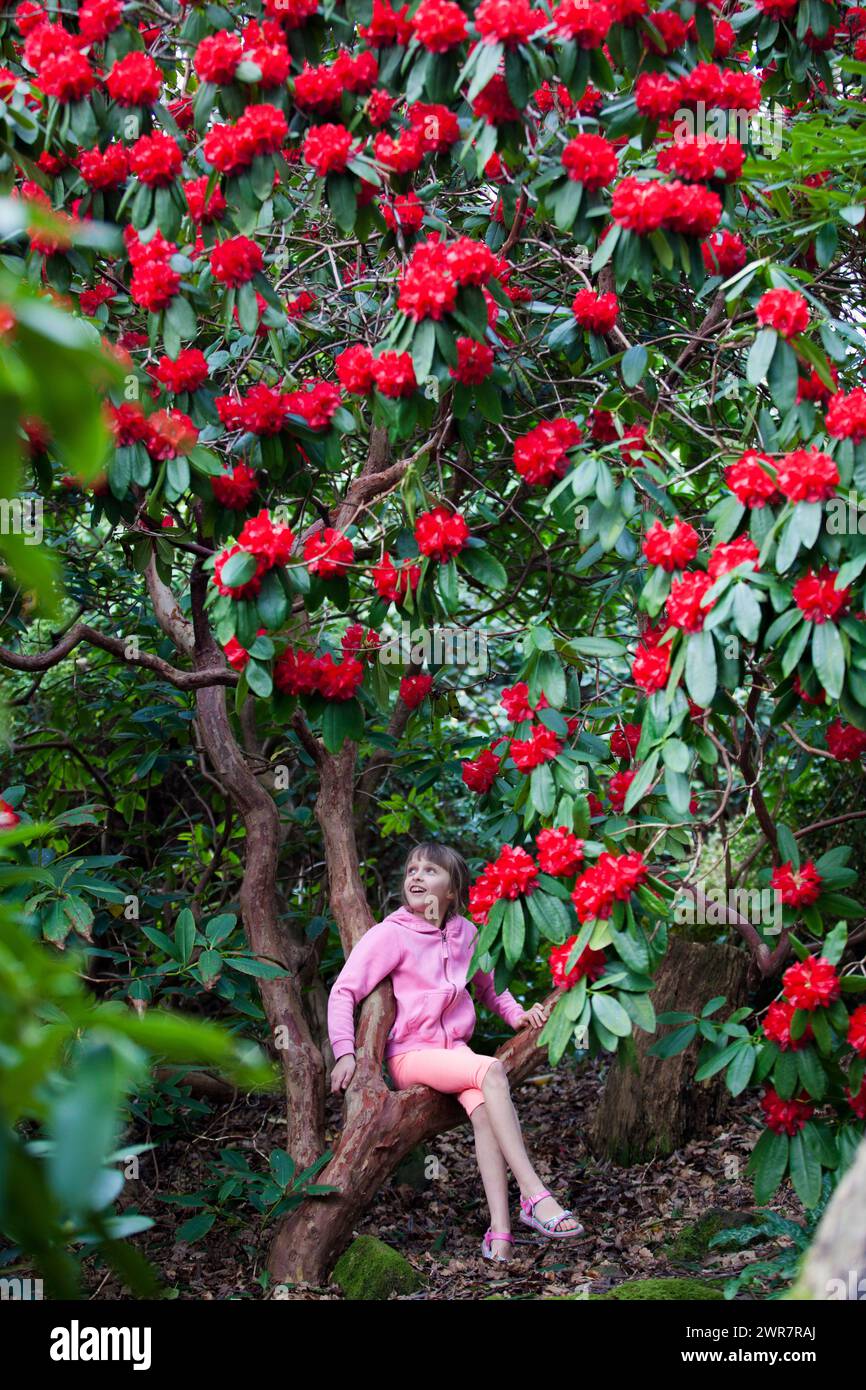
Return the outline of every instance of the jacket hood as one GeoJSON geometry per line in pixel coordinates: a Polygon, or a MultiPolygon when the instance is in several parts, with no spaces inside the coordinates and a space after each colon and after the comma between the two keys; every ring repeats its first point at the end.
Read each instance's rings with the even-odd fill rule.
{"type": "MultiPolygon", "coordinates": [[[[441,928],[435,924],[430,922],[423,916],[402,905],[384,920],[391,922],[422,933],[440,933],[441,928]]],[[[452,913],[446,918],[445,927],[450,926],[454,922],[460,920],[460,914],[452,913]]]]}

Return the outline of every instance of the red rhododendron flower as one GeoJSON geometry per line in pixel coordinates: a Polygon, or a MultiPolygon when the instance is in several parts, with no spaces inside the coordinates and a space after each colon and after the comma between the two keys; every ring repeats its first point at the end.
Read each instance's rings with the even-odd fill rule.
{"type": "Polygon", "coordinates": [[[572,303],[572,312],[578,325],[598,334],[604,334],[611,331],[616,322],[618,310],[617,296],[611,292],[600,294],[585,288],[577,292],[572,303]]]}
{"type": "Polygon", "coordinates": [[[306,695],[316,693],[319,688],[320,662],[312,653],[300,648],[286,647],[279,655],[274,663],[273,680],[275,688],[282,693],[289,695],[306,695]]]}
{"type": "Polygon", "coordinates": [[[474,14],[475,27],[486,43],[500,42],[512,49],[528,41],[537,30],[549,22],[548,17],[543,11],[531,8],[527,0],[481,0],[474,14]]]}
{"type": "Polygon", "coordinates": [[[548,706],[548,702],[542,691],[536,705],[532,705],[529,701],[529,688],[527,682],[518,682],[514,686],[503,690],[501,698],[501,703],[509,719],[515,723],[525,722],[531,720],[533,714],[548,706]]]}
{"type": "MultiPolygon", "coordinates": [[[[807,400],[822,403],[829,402],[833,395],[833,389],[827,386],[813,367],[806,378],[799,374],[796,403],[807,400]]],[[[829,369],[834,386],[838,381],[838,369],[831,365],[829,369]]]]}
{"type": "Polygon", "coordinates": [[[421,705],[432,689],[433,681],[431,676],[423,673],[412,676],[406,676],[401,679],[399,689],[400,697],[409,709],[414,709],[421,705]]]}
{"type": "Polygon", "coordinates": [[[321,380],[306,382],[300,389],[289,393],[284,397],[285,407],[288,414],[298,416],[309,429],[318,430],[329,428],[331,420],[341,401],[341,392],[339,386],[331,382],[321,380]]]}
{"type": "Polygon", "coordinates": [[[861,1004],[850,1014],[847,1033],[847,1042],[859,1056],[866,1058],[866,1004],[861,1004]]]}
{"type": "Polygon", "coordinates": [[[665,614],[670,624],[684,631],[692,633],[703,630],[704,622],[712,606],[702,608],[701,601],[714,582],[706,572],[698,571],[685,573],[681,579],[672,581],[671,589],[665,608],[665,614]]]}
{"type": "Polygon", "coordinates": [[[657,166],[660,171],[675,174],[687,181],[705,182],[718,178],[728,183],[740,177],[746,154],[740,142],[732,137],[721,140],[701,134],[690,138],[677,140],[661,149],[657,157],[657,166]]]}
{"type": "Polygon", "coordinates": [[[839,481],[839,473],[835,462],[830,455],[813,446],[809,449],[799,449],[785,455],[777,467],[777,486],[786,498],[795,503],[806,502],[810,503],[826,501],[834,495],[839,481]]]}
{"type": "Polygon", "coordinates": [[[500,766],[500,757],[491,749],[484,749],[477,755],[475,759],[463,761],[461,765],[461,774],[463,782],[470,791],[482,794],[486,794],[492,787],[498,774],[500,766]]]}
{"type": "Polygon", "coordinates": [[[639,113],[655,120],[672,117],[683,104],[682,82],[660,73],[644,73],[639,76],[634,86],[634,96],[639,113]]]}
{"type": "Polygon", "coordinates": [[[834,438],[849,438],[859,445],[866,437],[866,390],[857,387],[849,393],[839,392],[830,399],[825,419],[827,432],[834,438]]]}
{"type": "Polygon", "coordinates": [[[81,101],[91,92],[96,82],[96,77],[85,55],[78,50],[69,49],[64,51],[47,55],[36,73],[36,85],[48,96],[54,97],[63,104],[81,101]]]}
{"type": "Polygon", "coordinates": [[[260,559],[264,559],[268,567],[286,564],[290,558],[294,543],[294,535],[286,525],[272,522],[267,509],[262,509],[256,516],[247,520],[238,538],[239,545],[249,553],[260,559]]]}
{"type": "Polygon", "coordinates": [[[702,255],[706,272],[728,278],[744,267],[747,261],[747,250],[742,237],[726,230],[717,230],[702,244],[702,255]]]}
{"type": "Polygon", "coordinates": [[[839,761],[858,761],[866,751],[866,732],[845,723],[840,719],[836,719],[827,729],[825,738],[828,750],[833,758],[839,761]]]}
{"type": "Polygon", "coordinates": [[[762,1025],[765,1036],[776,1044],[783,1051],[801,1051],[813,1037],[811,1024],[807,1024],[806,1030],[800,1038],[795,1040],[791,1036],[791,1023],[795,1009],[795,1005],[783,1000],[777,1000],[769,1006],[762,1025]]]}
{"type": "Polygon", "coordinates": [[[580,183],[589,190],[597,190],[608,186],[615,177],[619,168],[616,148],[603,136],[592,134],[581,134],[569,141],[562,152],[561,161],[570,179],[580,183]]]}
{"type": "Polygon", "coordinates": [[[641,180],[631,175],[621,180],[614,191],[611,210],[614,221],[624,228],[643,234],[659,229],[665,224],[670,210],[670,199],[668,186],[660,182],[641,180]]]}
{"type": "Polygon", "coordinates": [[[584,978],[594,982],[604,973],[607,961],[604,951],[594,950],[588,946],[583,949],[574,967],[566,973],[566,966],[578,936],[572,935],[561,945],[552,947],[548,960],[552,979],[555,986],[563,990],[570,990],[584,978]]]}
{"type": "Polygon", "coordinates": [[[341,532],[331,527],[325,527],[322,531],[318,531],[307,537],[304,547],[304,558],[310,574],[316,574],[325,579],[346,574],[354,559],[354,548],[351,540],[341,532]]]}
{"type": "Polygon", "coordinates": [[[786,339],[806,331],[809,323],[809,310],[807,300],[798,292],[780,288],[765,292],[758,301],[755,312],[758,322],[763,326],[771,327],[786,339]]]}
{"type": "Polygon", "coordinates": [[[831,569],[828,565],[824,565],[818,573],[811,570],[794,585],[792,593],[794,601],[803,613],[807,621],[820,625],[829,620],[834,620],[846,610],[850,600],[851,592],[850,586],[840,589],[834,585],[838,572],[831,569]]]}
{"type": "Polygon", "coordinates": [[[538,869],[531,856],[523,848],[504,845],[495,861],[489,866],[489,870],[499,889],[498,896],[512,900],[532,892],[536,885],[538,869]]]}
{"type": "Polygon", "coordinates": [[[387,600],[402,602],[409,588],[414,592],[417,588],[421,572],[420,566],[413,564],[404,565],[398,570],[393,564],[389,554],[386,550],[380,563],[372,569],[373,582],[379,596],[387,600]]]}
{"type": "Polygon", "coordinates": [[[807,1100],[802,1100],[798,1098],[786,1100],[781,1098],[773,1088],[767,1085],[761,1100],[761,1104],[768,1129],[776,1133],[794,1136],[799,1132],[814,1113],[814,1106],[807,1100]]]}
{"type": "Polygon", "coordinates": [[[639,647],[633,662],[631,673],[636,684],[648,694],[662,689],[666,686],[670,673],[670,644],[658,646],[639,647]]]}
{"type": "Polygon", "coordinates": [[[411,189],[408,194],[397,194],[392,201],[382,200],[379,205],[384,220],[389,229],[394,232],[399,228],[405,233],[413,233],[419,230],[423,222],[425,206],[411,189]]]}
{"type": "Polygon", "coordinates": [[[87,45],[104,41],[108,36],[118,28],[122,21],[123,0],[84,0],[78,11],[78,27],[81,38],[87,45]]]}
{"type": "Polygon", "coordinates": [[[506,79],[502,74],[496,74],[477,95],[472,104],[472,114],[478,118],[484,119],[487,124],[496,125],[511,123],[520,120],[520,113],[514,105],[508,90],[506,79]]]}
{"type": "Polygon", "coordinates": [[[487,379],[494,369],[494,353],[492,347],[485,343],[480,343],[468,337],[459,337],[457,341],[458,367],[450,369],[450,376],[465,385],[477,385],[487,379]]]}
{"type": "Polygon", "coordinates": [[[777,500],[779,495],[774,475],[768,472],[766,466],[773,467],[773,461],[768,455],[749,449],[733,464],[725,470],[725,480],[727,485],[741,503],[750,508],[761,508],[769,502],[777,500]]]}
{"type": "Polygon", "coordinates": [[[212,248],[210,260],[212,273],[215,279],[230,287],[236,287],[248,283],[254,275],[263,269],[263,253],[258,243],[245,236],[235,236],[218,243],[212,248]]]}
{"type": "Polygon", "coordinates": [[[551,421],[542,423],[514,442],[514,463],[518,473],[529,485],[548,485],[553,479],[563,476],[569,466],[568,451],[581,441],[582,433],[578,426],[563,416],[551,421]]]}
{"type": "Polygon", "coordinates": [[[745,562],[751,562],[752,569],[758,569],[759,550],[749,536],[743,536],[734,541],[717,545],[711,554],[708,565],[708,573],[713,581],[745,562]]]}
{"type": "Polygon", "coordinates": [[[608,786],[608,796],[613,810],[618,813],[623,811],[626,797],[630,786],[638,772],[638,767],[616,773],[610,780],[608,786]]]}
{"type": "Polygon", "coordinates": [[[197,223],[210,223],[220,219],[225,212],[227,206],[224,194],[219,187],[215,187],[205,202],[209,180],[206,174],[199,178],[184,183],[183,187],[192,220],[197,223]]]}
{"type": "Polygon", "coordinates": [[[511,740],[509,750],[517,769],[522,772],[529,772],[534,768],[555,758],[560,751],[562,746],[556,732],[539,723],[532,730],[528,740],[511,740]]]}
{"type": "Polygon", "coordinates": [[[152,135],[140,137],[131,148],[129,155],[130,172],[148,186],[159,187],[170,185],[180,172],[182,167],[182,152],[174,138],[160,131],[156,131],[152,135]]]}
{"type": "Polygon", "coordinates": [[[344,389],[352,394],[367,395],[373,388],[375,381],[373,370],[374,359],[371,350],[360,343],[343,350],[335,359],[335,367],[338,379],[344,389]]]}
{"type": "Polygon", "coordinates": [[[20,822],[20,818],[11,806],[4,800],[0,797],[0,830],[7,830],[12,828],[20,822]]]}
{"type": "Polygon", "coordinates": [[[351,132],[342,124],[325,124],[309,128],[303,146],[303,159],[321,177],[325,177],[328,173],[345,171],[353,153],[353,138],[351,132]]]}
{"type": "Polygon", "coordinates": [[[611,753],[614,757],[631,760],[636,750],[640,740],[642,729],[641,724],[627,723],[623,726],[619,726],[611,732],[610,745],[611,753]]]}
{"type": "Polygon", "coordinates": [[[97,149],[86,150],[81,153],[77,161],[77,167],[88,186],[95,189],[103,189],[117,187],[125,181],[129,168],[129,155],[125,146],[118,142],[113,142],[101,151],[97,149]]]}
{"type": "Polygon", "coordinates": [[[256,472],[248,465],[240,463],[233,466],[227,474],[214,476],[210,479],[215,499],[223,506],[231,510],[242,510],[246,508],[257,490],[258,484],[256,472]]]}
{"type": "Polygon", "coordinates": [[[589,49],[600,48],[604,41],[614,20],[613,14],[608,5],[598,0],[563,0],[553,11],[553,18],[558,32],[575,41],[580,48],[589,49]]]}
{"type": "Polygon", "coordinates": [[[455,307],[459,287],[448,259],[447,249],[440,242],[430,239],[415,248],[398,282],[398,308],[418,321],[429,317],[437,320],[455,307]]]}
{"type": "Polygon", "coordinates": [[[466,17],[462,9],[452,0],[422,0],[411,21],[411,27],[420,44],[429,51],[435,53],[443,53],[463,42],[467,36],[466,17]]]}
{"type": "Polygon", "coordinates": [[[450,513],[445,507],[440,505],[428,512],[420,514],[417,518],[415,528],[415,536],[421,553],[444,563],[463,549],[469,536],[469,529],[461,513],[450,513]]]}
{"type": "Polygon", "coordinates": [[[817,871],[813,863],[810,859],[798,870],[794,869],[791,861],[787,861],[773,870],[771,881],[772,887],[780,892],[782,904],[793,906],[805,906],[815,902],[821,893],[822,876],[817,871]]]}
{"type": "Polygon", "coordinates": [[[318,691],[328,700],[346,701],[354,697],[363,680],[364,670],[363,664],[355,658],[347,657],[341,662],[337,663],[329,653],[318,659],[318,691]]]}
{"type": "Polygon", "coordinates": [[[412,357],[409,352],[386,351],[373,358],[372,373],[376,387],[383,395],[391,399],[398,399],[412,394],[417,387],[412,357]]]}
{"type": "Polygon", "coordinates": [[[678,569],[683,571],[689,562],[694,559],[697,553],[699,540],[698,534],[690,524],[678,519],[667,529],[657,518],[645,536],[641,550],[651,565],[659,566],[668,573],[678,569]]]}
{"type": "Polygon", "coordinates": [[[408,106],[406,113],[424,152],[445,153],[460,137],[460,128],[456,114],[442,104],[414,102],[408,106]]]}
{"type": "Polygon", "coordinates": [[[538,853],[538,860],[541,871],[552,876],[568,876],[575,872],[578,865],[584,858],[584,842],[573,834],[566,825],[554,828],[544,828],[536,838],[536,846],[538,853]]]}
{"type": "Polygon", "coordinates": [[[155,374],[157,379],[172,393],[189,392],[197,390],[207,378],[209,373],[207,360],[201,350],[196,348],[186,348],[174,360],[165,355],[160,358],[155,374]]]}
{"type": "Polygon", "coordinates": [[[162,87],[162,72],[156,62],[148,55],[139,51],[133,51],[114,63],[106,78],[106,85],[110,96],[118,105],[126,107],[149,106],[159,101],[162,87]]]}
{"type": "Polygon", "coordinates": [[[361,623],[354,623],[349,626],[341,639],[341,646],[344,656],[352,656],[364,660],[371,660],[375,651],[381,647],[381,640],[377,632],[373,629],[369,629],[365,632],[361,623]]]}
{"type": "Polygon", "coordinates": [[[219,32],[204,38],[199,44],[195,52],[193,65],[196,73],[202,82],[209,82],[219,85],[234,82],[236,70],[243,57],[243,45],[239,36],[225,31],[219,32]]]}
{"type": "Polygon", "coordinates": [[[811,956],[789,967],[784,973],[781,986],[786,1000],[797,1008],[812,1011],[820,1007],[827,1007],[840,996],[840,981],[834,966],[826,958],[811,956]]]}
{"type": "Polygon", "coordinates": [[[223,582],[222,573],[231,556],[244,552],[240,544],[236,543],[216,556],[212,579],[220,594],[238,600],[253,598],[258,595],[261,585],[261,577],[269,567],[266,556],[259,556],[256,560],[256,569],[252,578],[241,584],[231,585],[223,582]]]}
{"type": "Polygon", "coordinates": [[[408,17],[409,4],[405,4],[397,11],[393,10],[387,0],[373,0],[371,23],[366,26],[359,26],[358,31],[362,41],[373,47],[405,46],[412,36],[412,24],[408,17]]]}

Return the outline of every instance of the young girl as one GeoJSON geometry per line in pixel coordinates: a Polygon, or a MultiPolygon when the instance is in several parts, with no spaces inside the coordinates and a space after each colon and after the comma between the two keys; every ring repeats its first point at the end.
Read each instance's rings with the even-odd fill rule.
{"type": "MultiPolygon", "coordinates": [[[[385,1062],[398,1091],[421,1083],[443,1092],[454,1093],[472,1121],[478,1162],[492,1221],[482,1241],[482,1254],[489,1259],[508,1260],[511,1244],[506,1164],[520,1185],[521,1222],[546,1235],[561,1238],[578,1237],[584,1230],[545,1189],[526,1152],[504,1065],[497,1059],[472,1051],[468,1044],[475,1026],[475,1011],[465,983],[478,929],[460,912],[465,903],[470,877],[468,867],[456,850],[428,841],[412,850],[405,864],[401,907],[367,931],[354,948],[328,995],[328,1028],[335,1059],[331,1090],[336,1093],[348,1087],[355,1069],[354,1007],[390,974],[396,1002],[396,1016],[385,1046],[385,1062]]],[[[540,1003],[525,1011],[507,990],[497,996],[491,972],[477,971],[472,978],[476,998],[516,1029],[525,1024],[541,1028],[547,1015],[540,1003]]]]}

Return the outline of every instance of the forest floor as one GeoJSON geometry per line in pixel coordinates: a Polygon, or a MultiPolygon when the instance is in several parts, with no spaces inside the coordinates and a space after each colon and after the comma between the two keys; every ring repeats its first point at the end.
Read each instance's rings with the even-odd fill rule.
{"type": "MultiPolygon", "coordinates": [[[[539,1072],[511,1091],[532,1162],[561,1204],[572,1209],[586,1230],[580,1238],[556,1243],[536,1235],[517,1221],[519,1191],[510,1176],[515,1247],[508,1266],[483,1260],[479,1244],[489,1221],[469,1122],[433,1139],[390,1178],[355,1229],[355,1235],[374,1235],[406,1256],[423,1281],[424,1290],[402,1297],[413,1300],[478,1300],[495,1293],[522,1299],[603,1292],[627,1280],[666,1277],[728,1278],[755,1261],[778,1254],[786,1243],[755,1243],[747,1248],[690,1252],[670,1248],[680,1235],[715,1208],[742,1216],[755,1209],[751,1181],[745,1171],[749,1153],[763,1124],[756,1094],[733,1102],[729,1121],[670,1156],[627,1168],[592,1158],[584,1135],[600,1097],[609,1062],[600,1059],[562,1062],[554,1073],[539,1072]]],[[[216,1203],[223,1149],[239,1151],[254,1171],[265,1175],[270,1154],[280,1146],[283,1118],[279,1097],[255,1097],[210,1103],[210,1113],[191,1113],[184,1126],[136,1128],[124,1142],[157,1141],[155,1153],[142,1155],[140,1181],[129,1184],[130,1207],[154,1219],[154,1227],[133,1239],[175,1298],[195,1300],[260,1299],[269,1297],[265,1263],[270,1230],[243,1197],[216,1203]],[[204,1195],[216,1216],[209,1231],[196,1241],[178,1240],[178,1227],[204,1209],[165,1201],[170,1194],[204,1195]]],[[[116,1276],[91,1258],[85,1271],[86,1297],[97,1300],[127,1298],[116,1276]]],[[[334,1283],[321,1288],[301,1284],[287,1288],[289,1299],[340,1300],[344,1295],[334,1283]]],[[[770,1205],[780,1214],[802,1222],[802,1212],[787,1183],[770,1205]]],[[[327,1097],[328,1144],[338,1138],[342,1097],[327,1097]]],[[[739,1296],[766,1299],[777,1285],[758,1285],[739,1296]]]]}

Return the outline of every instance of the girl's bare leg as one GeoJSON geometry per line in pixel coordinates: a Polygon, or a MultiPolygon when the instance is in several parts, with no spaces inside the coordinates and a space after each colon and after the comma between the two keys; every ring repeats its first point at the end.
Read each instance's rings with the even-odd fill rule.
{"type": "MultiPolygon", "coordinates": [[[[507,1073],[499,1059],[494,1059],[486,1074],[481,1088],[485,1098],[485,1105],[476,1110],[486,1110],[488,1122],[503,1159],[514,1174],[523,1197],[531,1197],[546,1186],[532,1165],[526,1151],[520,1125],[511,1097],[507,1073]]],[[[540,1221],[561,1214],[564,1208],[551,1196],[540,1201],[534,1210],[540,1221]]],[[[568,1216],[557,1229],[561,1230],[574,1229],[578,1223],[568,1216]]],[[[494,1229],[506,1230],[511,1227],[494,1225],[494,1229]]]]}
{"type": "MultiPolygon", "coordinates": [[[[474,1131],[476,1154],[490,1214],[490,1230],[510,1233],[511,1227],[508,1199],[508,1177],[506,1163],[489,1121],[486,1104],[478,1104],[470,1116],[474,1131]]],[[[508,1242],[493,1240],[490,1248],[495,1256],[510,1257],[511,1248],[508,1242]]]]}

